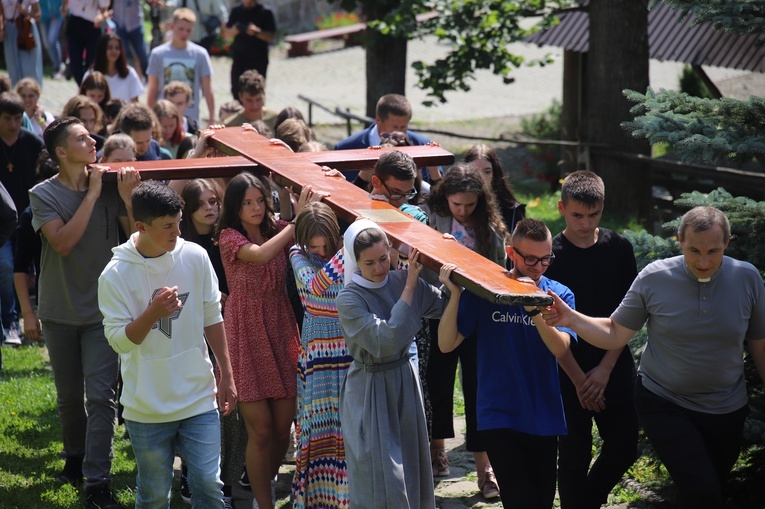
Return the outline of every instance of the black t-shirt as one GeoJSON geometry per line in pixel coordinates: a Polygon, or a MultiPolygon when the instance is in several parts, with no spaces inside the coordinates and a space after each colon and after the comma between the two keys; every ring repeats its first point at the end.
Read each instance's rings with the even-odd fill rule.
{"type": "MultiPolygon", "coordinates": [[[[600,228],[597,244],[585,249],[573,245],[561,232],[553,238],[553,252],[556,258],[545,273],[546,277],[560,282],[570,288],[574,294],[577,311],[589,316],[598,317],[609,317],[618,306],[637,275],[637,268],[633,250],[629,241],[612,230],[600,228]]],[[[612,372],[609,384],[606,390],[606,399],[615,398],[623,390],[632,390],[631,384],[634,371],[634,362],[628,347],[622,352],[612,372]]],[[[571,344],[572,354],[582,369],[586,373],[600,362],[606,351],[590,344],[581,339],[571,344]]],[[[567,375],[561,373],[562,388],[572,389],[573,385],[567,375]]]]}
{"type": "Polygon", "coordinates": [[[37,160],[44,147],[42,140],[32,132],[21,129],[17,141],[10,147],[0,140],[1,147],[0,154],[0,180],[7,190],[14,202],[17,211],[23,211],[29,204],[28,190],[35,186],[35,175],[37,160]],[[9,161],[13,166],[11,172],[8,167],[9,161]]]}
{"type": "Polygon", "coordinates": [[[251,36],[246,33],[246,27],[252,22],[264,32],[276,32],[276,23],[272,11],[257,3],[253,8],[246,8],[241,4],[236,6],[231,10],[227,24],[229,28],[237,26],[239,32],[232,42],[231,51],[234,58],[247,60],[249,62],[255,61],[264,63],[266,67],[268,63],[268,43],[255,36],[251,36]]]}

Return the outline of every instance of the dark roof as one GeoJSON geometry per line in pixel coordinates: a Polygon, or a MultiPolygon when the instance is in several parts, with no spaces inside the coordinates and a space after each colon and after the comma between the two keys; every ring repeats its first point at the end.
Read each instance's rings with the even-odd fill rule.
{"type": "MultiPolygon", "coordinates": [[[[691,27],[692,17],[680,20],[680,14],[662,3],[650,11],[648,17],[649,53],[651,59],[681,62],[696,65],[712,66],[761,72],[765,72],[765,35],[742,36],[726,32],[714,30],[711,24],[706,23],[691,27]]],[[[580,52],[588,52],[589,20],[587,11],[577,10],[566,12],[560,16],[561,22],[553,28],[533,34],[527,40],[535,44],[561,47],[571,51],[580,52]]]]}

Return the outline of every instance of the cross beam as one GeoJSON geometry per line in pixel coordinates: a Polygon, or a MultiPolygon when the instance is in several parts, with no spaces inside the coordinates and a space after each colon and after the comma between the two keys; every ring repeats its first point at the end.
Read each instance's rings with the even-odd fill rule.
{"type": "MultiPolygon", "coordinates": [[[[137,169],[144,180],[150,179],[163,180],[203,178],[230,178],[244,171],[256,171],[257,162],[238,154],[227,147],[221,145],[224,152],[234,154],[229,157],[221,157],[198,159],[178,159],[159,161],[115,163],[106,164],[113,170],[125,166],[131,166],[137,169]]],[[[370,169],[374,167],[381,153],[390,149],[365,149],[299,153],[300,156],[315,164],[326,166],[343,171],[356,171],[360,169],[370,169]]],[[[418,167],[448,165],[454,162],[454,155],[439,147],[421,146],[399,147],[402,152],[409,154],[415,161],[418,167]]],[[[116,181],[116,173],[109,171],[104,176],[104,182],[116,181]]]]}
{"type": "Polygon", "coordinates": [[[451,164],[454,159],[452,154],[439,147],[422,146],[391,149],[365,149],[357,151],[339,151],[320,153],[294,153],[280,145],[273,144],[254,131],[244,131],[240,128],[227,128],[216,131],[210,141],[215,148],[235,157],[109,165],[113,168],[131,165],[140,170],[142,178],[160,178],[164,179],[232,176],[243,170],[272,176],[279,185],[290,186],[299,193],[303,186],[310,184],[316,190],[330,193],[323,201],[329,205],[340,219],[350,223],[361,217],[372,219],[380,225],[397,249],[404,245],[418,248],[422,264],[437,272],[445,262],[458,265],[451,278],[457,283],[486,300],[509,305],[550,305],[553,299],[533,288],[507,277],[505,269],[453,240],[444,238],[441,233],[413,219],[387,203],[371,199],[368,193],[341,178],[325,176],[320,165],[337,166],[353,169],[373,166],[380,154],[386,150],[400,150],[413,156],[418,166],[451,164]]]}

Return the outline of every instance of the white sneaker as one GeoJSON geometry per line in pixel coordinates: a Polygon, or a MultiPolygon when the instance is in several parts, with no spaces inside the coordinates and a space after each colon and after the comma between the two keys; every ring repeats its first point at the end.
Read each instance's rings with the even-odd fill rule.
{"type": "Polygon", "coordinates": [[[10,325],[7,331],[5,339],[5,343],[9,345],[18,346],[22,344],[20,327],[18,322],[14,320],[10,325]]]}

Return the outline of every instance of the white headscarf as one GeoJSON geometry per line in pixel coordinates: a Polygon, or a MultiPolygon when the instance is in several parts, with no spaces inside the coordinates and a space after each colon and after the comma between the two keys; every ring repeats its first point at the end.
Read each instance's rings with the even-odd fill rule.
{"type": "Polygon", "coordinates": [[[353,247],[356,237],[363,231],[369,229],[377,229],[384,233],[378,224],[368,219],[363,219],[353,222],[343,235],[345,256],[343,258],[345,279],[344,284],[347,286],[353,279],[354,274],[360,273],[356,261],[356,254],[353,247]]]}

